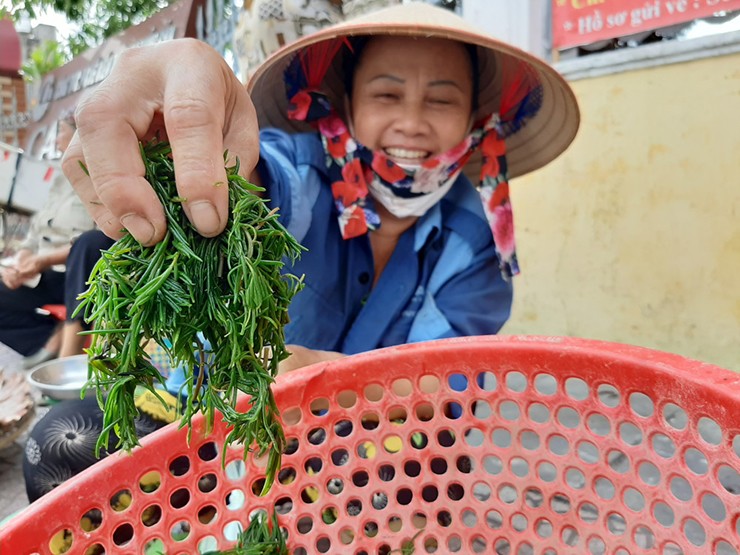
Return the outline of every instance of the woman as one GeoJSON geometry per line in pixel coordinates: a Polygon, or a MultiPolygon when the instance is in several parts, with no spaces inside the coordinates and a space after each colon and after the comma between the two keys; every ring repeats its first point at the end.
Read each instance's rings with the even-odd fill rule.
{"type": "Polygon", "coordinates": [[[219,234],[226,221],[226,190],[212,185],[225,180],[221,155],[225,149],[239,156],[243,170],[267,189],[266,197],[279,208],[285,225],[309,250],[291,272],[305,275],[306,287],[295,298],[285,336],[293,351],[285,370],[320,360],[396,344],[454,336],[496,333],[509,316],[512,294],[510,278],[517,270],[507,179],[544,165],[563,151],[574,137],[578,123],[578,108],[569,86],[549,66],[516,49],[477,32],[452,13],[418,2],[383,10],[317,32],[280,49],[255,72],[246,92],[217,54],[201,42],[177,41],[126,52],[112,73],[78,109],[79,132],[65,159],[64,169],[104,232],[115,237],[125,228],[147,246],[161,240],[165,227],[162,208],[143,176],[137,141],[164,132],[171,142],[179,187],[187,214],[205,237],[219,234]],[[80,170],[80,160],[90,169],[90,178],[80,170]]]}

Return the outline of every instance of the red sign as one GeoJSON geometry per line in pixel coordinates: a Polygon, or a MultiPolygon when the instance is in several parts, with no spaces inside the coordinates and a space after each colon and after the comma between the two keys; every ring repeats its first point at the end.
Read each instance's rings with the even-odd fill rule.
{"type": "Polygon", "coordinates": [[[718,12],[740,10],[740,0],[553,0],[553,44],[556,49],[562,49],[594,42],[638,33],[706,17],[718,12]]]}

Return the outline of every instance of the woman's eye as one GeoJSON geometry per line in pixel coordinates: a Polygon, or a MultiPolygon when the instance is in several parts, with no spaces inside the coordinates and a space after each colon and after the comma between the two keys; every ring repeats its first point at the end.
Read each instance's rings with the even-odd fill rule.
{"type": "Polygon", "coordinates": [[[380,99],[391,100],[395,100],[399,98],[398,94],[392,93],[377,93],[374,98],[380,99]]]}
{"type": "Polygon", "coordinates": [[[448,105],[453,104],[451,103],[453,102],[448,99],[442,98],[433,98],[428,101],[432,104],[439,105],[448,105]]]}

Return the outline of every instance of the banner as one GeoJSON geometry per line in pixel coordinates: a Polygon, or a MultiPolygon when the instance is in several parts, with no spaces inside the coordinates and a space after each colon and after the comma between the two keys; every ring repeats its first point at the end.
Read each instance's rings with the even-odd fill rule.
{"type": "Polygon", "coordinates": [[[553,48],[563,49],[604,40],[638,33],[710,16],[718,12],[740,10],[740,0],[552,0],[553,24],[553,48]]]}

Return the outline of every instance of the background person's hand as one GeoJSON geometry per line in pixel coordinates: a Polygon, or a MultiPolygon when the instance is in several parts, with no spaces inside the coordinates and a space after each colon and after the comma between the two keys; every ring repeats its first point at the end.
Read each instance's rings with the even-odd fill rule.
{"type": "Polygon", "coordinates": [[[21,282],[31,279],[46,269],[43,257],[35,254],[22,258],[16,265],[17,274],[21,282]]]}
{"type": "Polygon", "coordinates": [[[23,284],[23,280],[19,279],[18,269],[14,267],[8,267],[2,269],[0,276],[4,285],[10,290],[14,290],[18,288],[23,284]]]}
{"type": "Polygon", "coordinates": [[[256,165],[259,156],[258,127],[255,110],[245,89],[219,54],[205,43],[192,39],[181,39],[146,47],[127,50],[120,57],[109,76],[79,104],[76,115],[78,131],[64,155],[63,170],[100,228],[112,238],[119,238],[124,227],[144,245],[154,244],[163,238],[166,227],[163,209],[150,185],[146,182],[138,142],[157,137],[171,142],[179,196],[188,199],[183,205],[186,213],[200,233],[206,236],[215,236],[224,229],[228,214],[228,197],[223,157],[224,151],[229,150],[231,163],[236,156],[241,160],[241,173],[248,177],[256,165]],[[89,173],[89,178],[79,164],[84,164],[89,173]]]}
{"type": "Polygon", "coordinates": [[[341,353],[330,351],[313,350],[302,346],[292,345],[286,345],[286,349],[292,354],[288,358],[280,362],[279,367],[278,374],[282,374],[293,371],[318,362],[333,360],[347,356],[341,353]]]}

